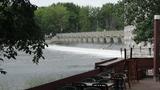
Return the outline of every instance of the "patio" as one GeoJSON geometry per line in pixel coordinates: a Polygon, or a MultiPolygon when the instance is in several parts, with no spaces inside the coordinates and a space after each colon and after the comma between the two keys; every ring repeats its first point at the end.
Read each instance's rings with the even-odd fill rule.
{"type": "Polygon", "coordinates": [[[160,90],[160,82],[156,82],[153,78],[146,78],[142,80],[141,80],[138,82],[132,83],[132,87],[131,88],[127,88],[127,90],[160,90]]]}

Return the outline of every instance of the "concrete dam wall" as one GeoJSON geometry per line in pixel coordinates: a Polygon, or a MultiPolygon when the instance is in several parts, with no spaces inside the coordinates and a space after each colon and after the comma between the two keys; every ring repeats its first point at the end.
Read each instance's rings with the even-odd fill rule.
{"type": "Polygon", "coordinates": [[[120,43],[124,43],[124,31],[104,31],[100,32],[87,32],[71,33],[60,33],[50,39],[50,42],[53,43],[113,43],[117,44],[120,43]]]}

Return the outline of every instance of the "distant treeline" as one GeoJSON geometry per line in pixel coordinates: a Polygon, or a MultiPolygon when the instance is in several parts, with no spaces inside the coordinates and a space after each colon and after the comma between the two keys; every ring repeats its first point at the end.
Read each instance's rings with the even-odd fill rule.
{"type": "Polygon", "coordinates": [[[51,34],[55,35],[57,33],[79,32],[81,32],[97,31],[112,30],[119,30],[123,29],[124,23],[123,16],[124,18],[124,6],[122,2],[115,3],[117,4],[108,3],[104,5],[100,8],[96,7],[88,7],[90,6],[85,7],[81,7],[76,5],[72,3],[64,3],[52,4],[51,6],[45,7],[41,7],[36,11],[35,12],[35,17],[36,21],[44,32],[47,34],[53,33],[51,34]]]}

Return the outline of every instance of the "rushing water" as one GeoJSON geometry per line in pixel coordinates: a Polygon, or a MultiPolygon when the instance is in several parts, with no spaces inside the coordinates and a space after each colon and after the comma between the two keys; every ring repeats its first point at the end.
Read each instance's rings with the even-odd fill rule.
{"type": "Polygon", "coordinates": [[[51,45],[45,50],[44,51],[44,55],[46,59],[44,60],[40,60],[39,64],[37,65],[32,63],[32,60],[31,62],[32,57],[23,53],[20,53],[16,60],[9,60],[2,63],[1,65],[8,73],[5,75],[0,74],[0,90],[21,90],[39,85],[49,82],[50,82],[66,77],[77,74],[94,69],[94,65],[96,61],[97,62],[101,61],[102,57],[104,60],[104,58],[121,57],[120,51],[118,50],[106,50],[103,48],[98,49],[96,48],[86,48],[82,47],[80,48],[76,46],[63,46],[55,45],[51,45]]]}

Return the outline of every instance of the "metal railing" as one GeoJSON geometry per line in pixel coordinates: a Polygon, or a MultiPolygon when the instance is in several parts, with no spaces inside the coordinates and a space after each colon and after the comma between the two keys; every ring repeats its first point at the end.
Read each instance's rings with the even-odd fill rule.
{"type": "Polygon", "coordinates": [[[139,47],[141,48],[130,48],[126,49],[126,48],[120,50],[123,51],[124,49],[124,58],[127,58],[125,59],[130,58],[142,58],[146,57],[144,58],[149,57],[153,57],[153,48],[143,48],[139,47]]]}

